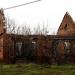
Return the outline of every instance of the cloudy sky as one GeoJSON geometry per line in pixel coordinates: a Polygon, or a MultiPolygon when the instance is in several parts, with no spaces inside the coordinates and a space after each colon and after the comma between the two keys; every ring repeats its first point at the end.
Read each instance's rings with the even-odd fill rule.
{"type": "MultiPolygon", "coordinates": [[[[63,17],[67,10],[75,21],[75,0],[41,0],[41,1],[31,4],[15,8],[8,10],[4,10],[4,11],[6,17],[9,16],[10,18],[15,20],[18,25],[20,25],[20,26],[25,24],[31,27],[32,31],[33,30],[35,26],[36,28],[38,24],[42,27],[41,28],[43,27],[43,23],[45,27],[48,27],[50,34],[54,32],[56,32],[56,31],[58,28],[61,22],[63,17]]],[[[35,0],[0,0],[0,8],[6,8],[17,5],[27,3],[33,1],[37,1],[35,0]]]]}

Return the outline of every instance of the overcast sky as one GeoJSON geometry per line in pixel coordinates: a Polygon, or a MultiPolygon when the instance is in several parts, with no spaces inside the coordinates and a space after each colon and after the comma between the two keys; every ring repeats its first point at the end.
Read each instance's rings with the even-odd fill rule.
{"type": "MultiPolygon", "coordinates": [[[[42,27],[44,23],[46,27],[47,26],[50,32],[50,33],[55,32],[58,28],[61,22],[63,17],[67,10],[73,18],[75,21],[75,0],[41,0],[41,1],[31,4],[15,8],[9,10],[5,10],[4,12],[6,17],[7,16],[8,16],[16,21],[16,24],[17,22],[19,26],[20,25],[25,24],[31,27],[31,29],[34,29],[35,26],[36,28],[38,24],[42,27]]],[[[0,0],[0,8],[5,8],[17,5],[22,4],[33,1],[36,1],[34,0],[0,0]]]]}

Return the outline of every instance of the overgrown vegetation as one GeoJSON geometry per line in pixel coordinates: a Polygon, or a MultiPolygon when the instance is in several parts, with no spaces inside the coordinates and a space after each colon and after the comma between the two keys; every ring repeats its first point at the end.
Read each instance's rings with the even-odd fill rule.
{"type": "Polygon", "coordinates": [[[4,64],[0,64],[0,75],[75,75],[75,65],[67,65],[69,64],[65,65],[53,65],[41,64],[43,65],[28,63],[30,64],[25,63],[27,64],[7,64],[9,65],[4,64]]]}

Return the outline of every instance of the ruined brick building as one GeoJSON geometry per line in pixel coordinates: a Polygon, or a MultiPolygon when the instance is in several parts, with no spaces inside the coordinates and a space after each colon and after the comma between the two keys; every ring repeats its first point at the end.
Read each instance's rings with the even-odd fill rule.
{"type": "Polygon", "coordinates": [[[68,12],[66,12],[65,16],[64,16],[62,21],[57,32],[57,35],[45,35],[47,36],[41,35],[28,35],[24,36],[24,35],[11,34],[7,34],[6,31],[5,19],[4,14],[2,10],[0,10],[0,60],[1,62],[10,63],[14,63],[18,60],[25,60],[34,61],[38,63],[49,63],[49,64],[53,63],[51,64],[56,63],[75,63],[75,58],[74,60],[75,56],[75,24],[68,12]]]}

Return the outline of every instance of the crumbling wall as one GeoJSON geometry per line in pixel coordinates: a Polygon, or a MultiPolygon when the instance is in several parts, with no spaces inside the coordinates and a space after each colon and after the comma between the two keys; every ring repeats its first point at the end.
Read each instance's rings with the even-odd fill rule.
{"type": "Polygon", "coordinates": [[[51,40],[45,36],[39,36],[37,42],[37,60],[36,58],[38,64],[39,63],[51,63],[51,59],[52,53],[51,55],[52,48],[51,50],[52,44],[52,40],[51,40]]]}
{"type": "Polygon", "coordinates": [[[4,35],[3,36],[3,61],[6,63],[13,63],[14,62],[15,54],[16,53],[14,47],[14,42],[11,37],[10,37],[6,34],[4,35]]]}

